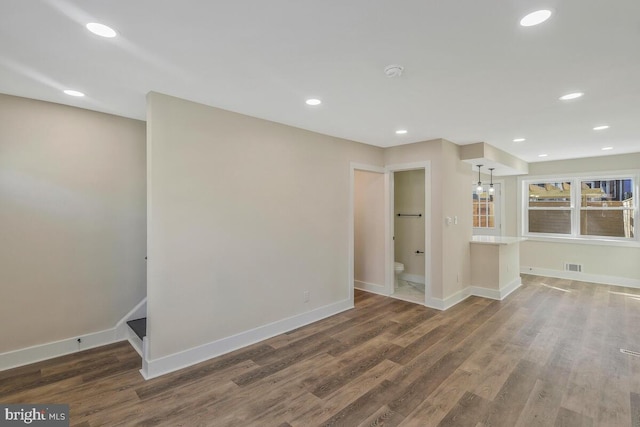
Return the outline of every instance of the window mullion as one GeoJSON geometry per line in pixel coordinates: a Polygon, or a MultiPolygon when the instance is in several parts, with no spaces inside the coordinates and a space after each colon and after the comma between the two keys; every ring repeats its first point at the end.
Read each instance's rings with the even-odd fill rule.
{"type": "Polygon", "coordinates": [[[581,179],[575,178],[570,181],[571,183],[571,204],[573,220],[572,221],[572,236],[576,237],[580,235],[580,231],[581,227],[580,221],[582,202],[581,179]]]}

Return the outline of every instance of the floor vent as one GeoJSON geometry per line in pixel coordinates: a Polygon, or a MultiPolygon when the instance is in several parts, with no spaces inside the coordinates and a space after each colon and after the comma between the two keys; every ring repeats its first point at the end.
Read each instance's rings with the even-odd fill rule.
{"type": "Polygon", "coordinates": [[[620,351],[621,353],[637,357],[640,357],[640,352],[637,352],[629,350],[624,349],[620,349],[620,351]]]}
{"type": "Polygon", "coordinates": [[[577,272],[581,272],[582,270],[582,264],[566,263],[564,265],[564,270],[566,271],[577,272]]]}

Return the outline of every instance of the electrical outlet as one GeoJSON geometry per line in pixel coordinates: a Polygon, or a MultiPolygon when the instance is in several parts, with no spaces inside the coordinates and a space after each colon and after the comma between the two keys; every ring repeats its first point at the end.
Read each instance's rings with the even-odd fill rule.
{"type": "Polygon", "coordinates": [[[303,300],[305,303],[309,302],[310,298],[310,292],[307,290],[306,289],[303,293],[303,300]]]}

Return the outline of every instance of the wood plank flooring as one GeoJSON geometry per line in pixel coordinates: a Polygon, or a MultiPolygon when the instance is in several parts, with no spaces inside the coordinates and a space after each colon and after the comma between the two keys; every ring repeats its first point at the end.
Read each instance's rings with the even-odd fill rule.
{"type": "Polygon", "coordinates": [[[0,372],[0,403],[69,403],[72,427],[116,426],[457,426],[485,427],[494,426],[625,426],[640,427],[640,357],[622,354],[620,348],[640,352],[640,290],[524,275],[522,287],[502,302],[472,297],[443,313],[410,303],[357,291],[355,309],[160,378],[144,382],[138,371],[142,361],[128,343],[119,343],[7,371],[0,372]]]}

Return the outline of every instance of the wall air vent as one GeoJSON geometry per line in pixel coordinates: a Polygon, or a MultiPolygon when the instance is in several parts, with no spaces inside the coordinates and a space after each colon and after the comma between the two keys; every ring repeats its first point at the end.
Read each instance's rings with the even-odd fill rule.
{"type": "Polygon", "coordinates": [[[582,266],[581,264],[569,263],[565,263],[564,265],[564,269],[565,271],[576,272],[582,272],[582,266]]]}

